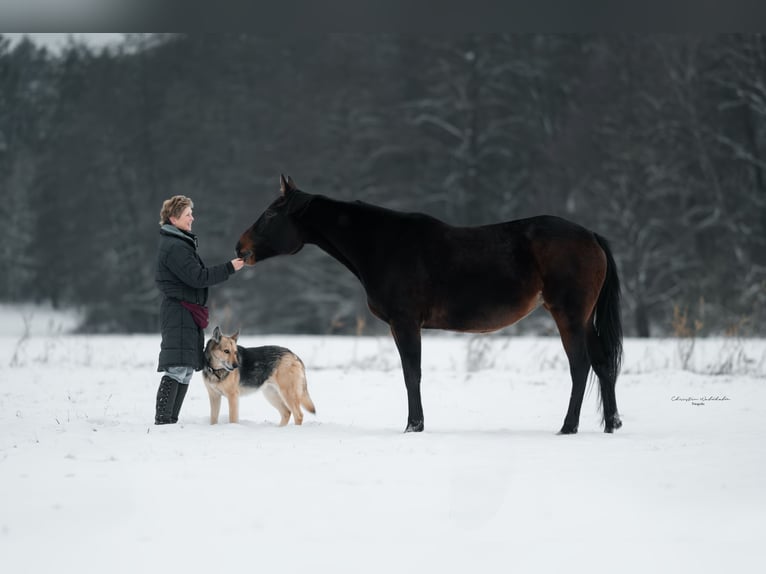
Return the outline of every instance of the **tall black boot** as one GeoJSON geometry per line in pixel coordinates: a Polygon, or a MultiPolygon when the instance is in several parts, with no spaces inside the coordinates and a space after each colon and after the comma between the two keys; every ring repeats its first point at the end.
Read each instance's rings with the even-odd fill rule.
{"type": "Polygon", "coordinates": [[[172,424],[172,412],[177,396],[179,384],[176,380],[166,375],[162,377],[157,393],[156,404],[155,425],[172,424]]]}
{"type": "Polygon", "coordinates": [[[174,424],[177,423],[179,414],[186,394],[189,386],[189,384],[178,384],[178,388],[174,404],[173,405],[170,422],[174,424]]]}

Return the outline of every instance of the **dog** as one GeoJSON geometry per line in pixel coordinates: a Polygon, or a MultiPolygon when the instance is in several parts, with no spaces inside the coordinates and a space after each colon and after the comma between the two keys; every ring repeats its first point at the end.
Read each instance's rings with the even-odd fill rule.
{"type": "Polygon", "coordinates": [[[313,415],[317,412],[308,391],[304,365],[301,359],[287,348],[276,346],[265,346],[245,348],[237,344],[239,332],[229,336],[224,336],[217,325],[212,336],[207,342],[204,353],[205,365],[203,369],[203,379],[210,397],[210,424],[218,424],[222,395],[228,399],[229,423],[239,422],[239,397],[262,389],[266,398],[281,414],[280,426],[287,425],[292,414],[295,425],[301,425],[303,421],[302,407],[313,415]]]}

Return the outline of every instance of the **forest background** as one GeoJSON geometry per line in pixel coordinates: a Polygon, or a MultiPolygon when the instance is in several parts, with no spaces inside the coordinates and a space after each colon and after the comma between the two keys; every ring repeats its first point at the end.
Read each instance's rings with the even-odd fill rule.
{"type": "MultiPolygon", "coordinates": [[[[31,42],[0,38],[0,303],[42,303],[81,310],[83,332],[158,332],[159,296],[153,280],[160,205],[169,195],[184,194],[193,198],[202,259],[209,265],[232,259],[235,241],[277,194],[279,173],[291,174],[301,189],[346,200],[357,199],[401,210],[426,212],[456,225],[477,225],[547,213],[569,218],[610,238],[622,281],[624,330],[631,336],[719,334],[763,336],[766,329],[766,35],[639,35],[483,34],[448,36],[345,34],[282,37],[253,34],[127,34],[122,42],[102,49],[73,41],[55,53],[31,42]]],[[[294,257],[270,259],[211,290],[211,316],[227,330],[239,328],[252,333],[378,333],[386,327],[367,312],[364,294],[355,277],[323,252],[309,245],[294,257]]],[[[541,312],[505,332],[554,334],[554,323],[541,312]]]]}

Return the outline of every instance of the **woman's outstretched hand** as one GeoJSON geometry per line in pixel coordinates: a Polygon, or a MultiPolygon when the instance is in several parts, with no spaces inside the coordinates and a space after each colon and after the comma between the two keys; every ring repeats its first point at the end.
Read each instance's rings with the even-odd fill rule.
{"type": "Polygon", "coordinates": [[[236,272],[237,271],[238,271],[244,267],[245,263],[243,259],[241,258],[236,258],[232,260],[231,261],[231,262],[236,272]]]}

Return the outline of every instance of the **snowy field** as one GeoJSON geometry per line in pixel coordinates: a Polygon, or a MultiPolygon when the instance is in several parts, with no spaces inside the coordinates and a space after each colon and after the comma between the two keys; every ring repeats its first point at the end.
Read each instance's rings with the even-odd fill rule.
{"type": "Polygon", "coordinates": [[[613,435],[601,433],[595,386],[586,397],[578,436],[558,436],[571,388],[562,346],[557,339],[456,336],[429,332],[423,350],[425,433],[405,435],[406,397],[397,354],[390,338],[242,336],[242,345],[278,344],[290,347],[304,359],[317,416],[307,415],[304,427],[277,427],[278,413],[259,395],[243,398],[240,424],[229,425],[224,403],[221,426],[208,425],[208,399],[199,373],[195,375],[178,426],[153,426],[159,336],[90,336],[66,334],[76,319],[5,307],[0,314],[0,562],[7,573],[276,572],[437,574],[570,572],[707,573],[758,571],[766,564],[766,340],[626,340],[625,364],[616,395],[625,427],[613,435]]]}

